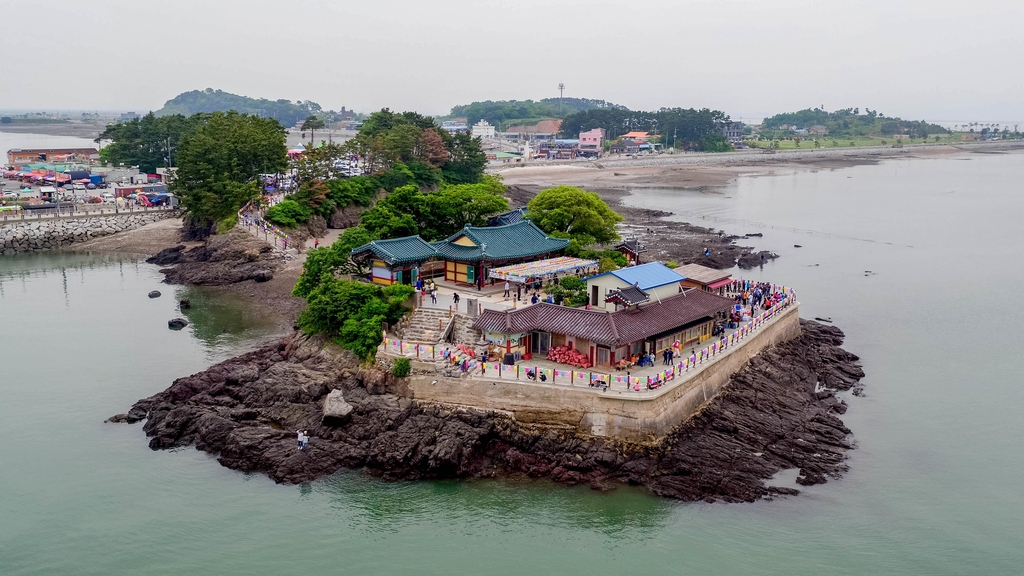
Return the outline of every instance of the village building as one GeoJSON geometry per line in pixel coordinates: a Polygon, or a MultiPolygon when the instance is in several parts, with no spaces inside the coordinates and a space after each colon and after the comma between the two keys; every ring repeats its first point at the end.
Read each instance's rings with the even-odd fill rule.
{"type": "Polygon", "coordinates": [[[473,125],[471,133],[474,138],[486,138],[491,139],[495,138],[495,127],[491,125],[485,120],[480,120],[479,122],[473,125]]]}
{"type": "Polygon", "coordinates": [[[742,138],[743,126],[743,122],[730,122],[718,124],[719,129],[723,137],[730,141],[741,140],[742,138]]]}
{"type": "MultiPolygon", "coordinates": [[[[693,289],[657,301],[653,299],[615,312],[597,309],[574,308],[543,303],[512,310],[501,311],[485,309],[472,325],[482,332],[487,341],[504,349],[506,353],[529,359],[536,354],[544,354],[551,348],[564,346],[586,355],[593,366],[609,368],[622,364],[624,360],[648,353],[658,354],[676,345],[687,346],[709,339],[716,321],[724,317],[733,304],[733,300],[699,290],[693,289]]],[[[629,287],[622,287],[618,291],[629,291],[629,287]]]]}
{"type": "Polygon", "coordinates": [[[680,274],[684,276],[685,280],[681,283],[684,288],[697,288],[711,292],[724,293],[724,289],[732,282],[731,274],[725,271],[711,268],[697,264],[687,264],[674,269],[680,274]]]}
{"type": "Polygon", "coordinates": [[[47,148],[45,149],[12,149],[7,151],[7,164],[18,167],[36,163],[73,162],[87,163],[98,159],[98,151],[94,148],[47,148]]]}
{"type": "Polygon", "coordinates": [[[376,240],[352,250],[351,256],[353,260],[367,263],[371,266],[370,278],[372,282],[387,285],[398,283],[415,285],[419,272],[419,268],[427,261],[437,256],[436,249],[417,235],[383,240],[376,240]]]}
{"type": "Polygon", "coordinates": [[[641,254],[647,252],[647,249],[640,243],[638,239],[627,239],[612,248],[625,256],[629,265],[636,265],[641,264],[641,254]]]}
{"type": "Polygon", "coordinates": [[[614,291],[633,287],[644,292],[653,301],[658,301],[677,295],[682,289],[682,284],[686,278],[658,261],[645,264],[623,268],[586,278],[587,292],[590,297],[590,307],[615,311],[623,306],[608,296],[614,291]]]}
{"type": "Polygon", "coordinates": [[[509,264],[543,259],[561,253],[569,244],[568,240],[549,237],[534,224],[526,219],[513,224],[485,227],[475,227],[467,226],[446,240],[430,243],[444,263],[444,277],[446,281],[483,287],[489,268],[509,264]]]}
{"type": "Polygon", "coordinates": [[[580,155],[590,157],[597,157],[600,153],[602,149],[602,145],[604,138],[604,129],[600,128],[596,128],[591,130],[579,133],[579,151],[580,155]]]}
{"type": "Polygon", "coordinates": [[[829,133],[828,128],[822,125],[813,125],[808,130],[808,135],[828,135],[829,133]]]}

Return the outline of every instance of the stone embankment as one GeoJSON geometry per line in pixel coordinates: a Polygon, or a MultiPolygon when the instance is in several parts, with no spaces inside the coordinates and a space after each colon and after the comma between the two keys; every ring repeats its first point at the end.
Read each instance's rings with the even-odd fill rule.
{"type": "Polygon", "coordinates": [[[92,239],[134,229],[176,215],[174,210],[101,215],[90,215],[40,219],[13,219],[0,223],[0,254],[6,255],[24,252],[55,250],[92,239]]]}

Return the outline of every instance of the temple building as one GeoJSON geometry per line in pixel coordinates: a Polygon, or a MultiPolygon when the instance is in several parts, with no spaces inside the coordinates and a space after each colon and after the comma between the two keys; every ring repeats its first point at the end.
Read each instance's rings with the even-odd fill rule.
{"type": "Polygon", "coordinates": [[[636,239],[627,239],[613,247],[615,250],[623,254],[626,258],[629,265],[637,265],[641,264],[641,254],[647,252],[647,249],[636,239]]]}
{"type": "Polygon", "coordinates": [[[445,240],[431,243],[439,259],[444,261],[444,277],[446,281],[479,286],[486,282],[489,268],[542,259],[561,253],[569,244],[568,240],[549,237],[534,224],[526,219],[512,224],[484,227],[466,227],[445,240]]]}
{"type": "Polygon", "coordinates": [[[376,283],[388,285],[395,283],[414,285],[417,279],[420,266],[428,260],[436,257],[437,253],[433,247],[418,236],[409,236],[400,238],[376,240],[352,250],[351,256],[354,261],[368,263],[371,268],[370,279],[376,283]]]}
{"type": "Polygon", "coordinates": [[[733,300],[697,289],[690,289],[663,299],[643,301],[635,286],[613,289],[609,295],[616,298],[618,293],[630,294],[634,306],[613,312],[601,309],[575,308],[542,303],[513,310],[498,311],[485,308],[474,323],[474,327],[482,331],[489,342],[504,347],[507,353],[518,353],[526,359],[535,354],[544,354],[552,347],[567,346],[587,356],[593,366],[610,367],[623,359],[646,353],[659,354],[677,342],[686,347],[709,339],[716,321],[724,318],[733,305],[733,300]]]}

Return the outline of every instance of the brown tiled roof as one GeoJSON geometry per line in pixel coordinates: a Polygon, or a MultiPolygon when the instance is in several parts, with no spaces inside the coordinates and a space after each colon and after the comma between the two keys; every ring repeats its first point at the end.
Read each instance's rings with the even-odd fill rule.
{"type": "Polygon", "coordinates": [[[731,308],[733,301],[699,289],[692,289],[672,297],[642,305],[638,308],[610,312],[567,307],[541,303],[513,311],[484,310],[473,326],[483,331],[503,333],[524,333],[537,330],[573,336],[613,347],[637,341],[660,334],[731,308]]]}
{"type": "Polygon", "coordinates": [[[675,269],[678,273],[691,280],[707,285],[728,278],[732,275],[728,272],[707,267],[697,264],[686,264],[675,269]]]}

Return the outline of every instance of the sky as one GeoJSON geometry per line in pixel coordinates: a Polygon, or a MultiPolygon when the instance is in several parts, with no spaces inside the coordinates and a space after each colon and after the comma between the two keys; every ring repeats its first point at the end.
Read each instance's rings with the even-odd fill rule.
{"type": "Polygon", "coordinates": [[[178,0],[159,2],[152,0],[6,0],[0,5],[1,39],[7,76],[0,84],[0,109],[132,110],[142,112],[157,108],[180,92],[208,87],[255,97],[313,100],[329,110],[345,107],[366,113],[385,107],[437,115],[468,101],[558,97],[558,83],[565,83],[565,96],[595,98],[645,110],[663,107],[708,107],[725,111],[737,120],[808,108],[870,108],[891,116],[938,121],[1024,121],[1024,3],[1019,0],[747,0],[543,0],[178,0]]]}

